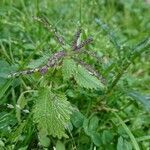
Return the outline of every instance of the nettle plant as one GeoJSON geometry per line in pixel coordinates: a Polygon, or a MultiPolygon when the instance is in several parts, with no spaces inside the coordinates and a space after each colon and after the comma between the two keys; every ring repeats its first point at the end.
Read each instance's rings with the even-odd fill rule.
{"type": "MultiPolygon", "coordinates": [[[[86,49],[87,45],[93,42],[93,38],[89,36],[86,40],[81,40],[81,35],[83,30],[80,27],[75,34],[71,44],[67,44],[65,40],[49,22],[44,18],[34,17],[35,20],[43,24],[46,29],[51,32],[61,48],[61,50],[56,52],[50,56],[46,63],[38,67],[31,69],[13,73],[7,76],[11,79],[25,75],[32,85],[33,88],[21,93],[16,104],[16,115],[19,125],[13,130],[12,134],[9,138],[10,141],[15,141],[16,143],[20,140],[23,141],[24,145],[32,144],[36,143],[36,147],[38,143],[36,135],[38,132],[38,139],[40,140],[40,144],[45,147],[49,147],[49,136],[55,137],[57,138],[68,137],[68,133],[72,137],[72,133],[77,134],[72,131],[72,125],[79,129],[77,133],[81,133],[81,128],[83,128],[85,134],[89,136],[92,142],[97,146],[106,145],[113,139],[113,135],[108,133],[109,131],[104,130],[103,134],[103,138],[105,142],[101,143],[101,135],[97,131],[99,123],[99,118],[95,114],[103,112],[111,112],[121,122],[130,138],[135,148],[139,149],[136,141],[132,134],[126,129],[127,127],[124,122],[120,119],[116,112],[118,109],[111,108],[105,103],[108,102],[113,101],[114,97],[119,97],[123,93],[122,89],[116,88],[116,86],[125,72],[138,56],[149,49],[150,44],[150,40],[148,37],[132,48],[128,47],[123,47],[119,43],[114,35],[110,30],[107,25],[102,23],[98,18],[96,22],[107,34],[114,47],[117,51],[117,59],[105,70],[100,71],[95,67],[100,68],[101,63],[92,64],[89,58],[96,60],[98,62],[100,59],[97,54],[86,49]],[[70,88],[75,91],[79,90],[84,96],[84,98],[90,99],[94,99],[92,102],[88,101],[86,107],[86,115],[91,117],[87,118],[81,113],[80,113],[77,107],[71,103],[72,99],[66,94],[66,90],[70,88]],[[29,107],[24,95],[29,92],[33,92],[33,93],[30,99],[28,95],[28,98],[29,107]],[[32,78],[32,75],[37,73],[40,74],[40,79],[32,78]],[[88,63],[86,63],[82,56],[88,57],[88,63]],[[23,111],[29,113],[28,117],[21,112],[23,111]],[[29,75],[32,79],[28,78],[29,75]],[[32,84],[33,81],[36,85],[32,84]],[[26,134],[26,137],[22,136],[26,134]]],[[[102,119],[107,124],[109,119],[108,115],[102,119]]],[[[80,100],[79,97],[77,103],[80,104],[80,100]]],[[[85,111],[85,107],[83,106],[83,111],[85,111]]],[[[120,142],[123,139],[119,138],[120,142]]],[[[76,145],[74,141],[74,145],[76,145]]]]}
{"type": "MultiPolygon", "coordinates": [[[[82,30],[80,27],[75,34],[72,42],[70,45],[66,44],[62,36],[60,36],[56,29],[52,27],[52,25],[46,20],[48,19],[36,17],[35,20],[43,24],[45,28],[52,33],[55,39],[61,46],[62,50],[57,52],[50,56],[47,62],[43,65],[37,68],[35,68],[18,72],[12,73],[7,77],[11,78],[16,77],[23,75],[30,75],[38,71],[42,76],[41,81],[39,84],[38,92],[32,112],[34,122],[37,127],[39,133],[46,136],[51,135],[54,137],[62,138],[63,137],[68,137],[65,132],[65,128],[69,130],[68,126],[72,112],[77,111],[77,108],[73,107],[67,99],[65,93],[57,92],[58,87],[61,87],[61,85],[57,85],[57,81],[62,77],[63,78],[62,85],[64,81],[67,84],[69,80],[71,81],[73,80],[79,86],[89,90],[96,90],[98,89],[103,90],[107,89],[105,85],[106,81],[98,71],[97,71],[90,65],[81,60],[79,56],[81,53],[86,55],[86,54],[97,59],[98,59],[95,53],[89,52],[84,47],[92,42],[94,38],[89,37],[81,42],[80,36],[82,32],[82,30]],[[44,75],[48,74],[48,78],[44,79],[44,75]],[[54,79],[49,82],[49,78],[54,78],[54,79]],[[61,74],[58,77],[57,72],[61,74]]],[[[19,114],[18,120],[21,121],[19,114]]],[[[22,107],[19,104],[18,102],[18,107],[22,107]]],[[[24,108],[24,106],[20,109],[24,108]]],[[[63,89],[63,84],[62,87],[63,89]]]]}

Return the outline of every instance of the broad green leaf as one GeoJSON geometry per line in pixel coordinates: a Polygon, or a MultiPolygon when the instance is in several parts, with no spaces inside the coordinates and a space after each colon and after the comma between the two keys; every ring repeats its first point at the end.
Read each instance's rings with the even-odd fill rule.
{"type": "Polygon", "coordinates": [[[89,136],[90,136],[91,139],[93,143],[97,146],[103,145],[102,144],[102,136],[96,131],[98,127],[99,120],[97,116],[93,116],[93,117],[88,119],[84,119],[83,128],[85,133],[89,136]]]}
{"type": "Polygon", "coordinates": [[[90,74],[85,68],[80,65],[79,64],[76,72],[74,76],[75,79],[78,85],[85,88],[90,89],[95,89],[102,88],[103,86],[103,84],[99,81],[101,80],[99,80],[95,77],[91,75],[90,74]]]}
{"type": "Polygon", "coordinates": [[[124,138],[120,137],[119,136],[117,146],[117,150],[123,150],[123,144],[124,146],[123,140],[123,139],[124,138]]]}
{"type": "Polygon", "coordinates": [[[89,119],[85,118],[87,119],[84,119],[83,126],[84,132],[88,135],[89,135],[90,137],[91,133],[89,130],[89,119]]]}
{"type": "Polygon", "coordinates": [[[132,145],[124,139],[122,139],[124,138],[120,136],[118,139],[117,148],[117,150],[132,150],[132,145]]]}
{"type": "Polygon", "coordinates": [[[111,132],[107,130],[104,130],[102,134],[102,138],[103,144],[106,144],[104,145],[111,143],[113,139],[113,136],[111,132]]]}
{"type": "Polygon", "coordinates": [[[46,133],[41,130],[41,132],[40,130],[38,135],[40,143],[43,147],[48,147],[50,144],[50,138],[47,137],[46,133]]]}
{"type": "Polygon", "coordinates": [[[46,135],[51,135],[55,137],[57,136],[58,138],[67,137],[67,136],[65,133],[65,128],[70,119],[70,115],[72,112],[72,108],[70,104],[65,96],[65,95],[56,94],[51,92],[49,88],[44,88],[39,90],[39,96],[36,101],[33,112],[33,117],[36,124],[37,122],[37,126],[39,131],[42,130],[46,132],[48,134],[46,135]]]}
{"type": "Polygon", "coordinates": [[[89,130],[92,131],[96,131],[97,127],[98,127],[99,119],[97,116],[93,116],[90,120],[89,125],[89,130]]]}
{"type": "Polygon", "coordinates": [[[85,118],[83,114],[78,111],[77,111],[73,113],[71,117],[71,120],[73,124],[76,128],[82,127],[84,119],[85,118]]]}
{"type": "Polygon", "coordinates": [[[83,126],[85,133],[90,136],[94,133],[95,133],[96,129],[97,129],[99,120],[97,116],[93,116],[92,118],[87,118],[89,119],[86,118],[84,119],[83,126]]]}
{"type": "Polygon", "coordinates": [[[72,59],[68,59],[70,58],[66,59],[68,58],[64,59],[62,67],[62,72],[64,80],[66,80],[70,78],[75,74],[77,67],[75,61],[72,59]]]}
{"type": "Polygon", "coordinates": [[[65,146],[61,141],[57,141],[56,146],[56,150],[65,150],[65,146]]]}
{"type": "Polygon", "coordinates": [[[96,132],[94,132],[93,134],[92,132],[91,139],[96,146],[98,146],[102,145],[102,138],[100,134],[96,132]]]}

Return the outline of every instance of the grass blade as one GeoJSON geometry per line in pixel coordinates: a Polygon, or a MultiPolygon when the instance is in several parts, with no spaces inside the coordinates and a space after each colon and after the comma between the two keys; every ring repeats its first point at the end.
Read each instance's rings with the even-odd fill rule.
{"type": "Polygon", "coordinates": [[[113,112],[113,113],[119,121],[122,126],[130,138],[133,145],[135,149],[136,150],[140,150],[140,148],[134,136],[130,130],[120,117],[117,113],[113,112]]]}

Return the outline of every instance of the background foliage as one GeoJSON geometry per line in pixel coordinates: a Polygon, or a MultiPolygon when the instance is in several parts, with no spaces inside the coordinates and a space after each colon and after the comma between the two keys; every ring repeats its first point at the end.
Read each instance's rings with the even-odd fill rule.
{"type": "Polygon", "coordinates": [[[139,150],[150,150],[150,93],[149,89],[150,77],[149,53],[150,41],[149,37],[150,33],[150,5],[142,0],[41,0],[14,0],[1,0],[0,3],[0,111],[0,149],[9,150],[14,149],[18,150],[35,149],[55,149],[59,150],[70,149],[77,149],[82,150],[86,149],[113,150],[130,150],[134,149],[139,150]],[[83,31],[82,40],[91,35],[95,38],[91,45],[86,46],[87,52],[94,52],[98,58],[98,60],[90,55],[84,54],[74,56],[78,58],[91,66],[101,74],[105,80],[105,85],[94,76],[90,75],[85,68],[75,63],[72,59],[68,58],[64,59],[61,65],[49,70],[43,77],[38,73],[8,79],[7,75],[12,72],[38,67],[47,61],[50,56],[61,48],[55,41],[51,34],[40,24],[33,20],[33,16],[38,16],[42,14],[47,17],[49,20],[65,38],[67,43],[71,42],[75,31],[81,24],[83,31]]]}

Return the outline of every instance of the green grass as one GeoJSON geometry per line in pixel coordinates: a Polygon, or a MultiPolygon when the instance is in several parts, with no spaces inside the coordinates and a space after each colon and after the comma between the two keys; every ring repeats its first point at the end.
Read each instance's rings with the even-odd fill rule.
{"type": "Polygon", "coordinates": [[[0,3],[0,149],[4,150],[51,149],[55,146],[57,150],[68,150],[72,149],[83,150],[89,149],[108,150],[129,150],[133,149],[150,150],[150,90],[149,86],[150,80],[150,56],[150,4],[146,3],[142,0],[67,0],[51,1],[53,0],[14,0],[1,0],[0,3]],[[6,78],[11,73],[41,66],[47,62],[48,58],[58,51],[62,50],[62,46],[58,44],[52,34],[45,29],[43,25],[33,19],[34,16],[44,16],[59,32],[65,38],[65,42],[69,45],[72,41],[74,34],[80,26],[84,30],[80,40],[83,41],[91,35],[93,38],[93,42],[85,46],[86,53],[74,54],[68,46],[65,47],[68,55],[64,61],[52,68],[43,76],[39,73],[34,73],[31,75],[21,75],[18,77],[6,78]],[[101,75],[100,82],[96,76],[91,75],[88,71],[89,66],[81,66],[72,60],[79,59],[93,68],[101,75]],[[105,80],[104,84],[102,80],[105,80]]]}

